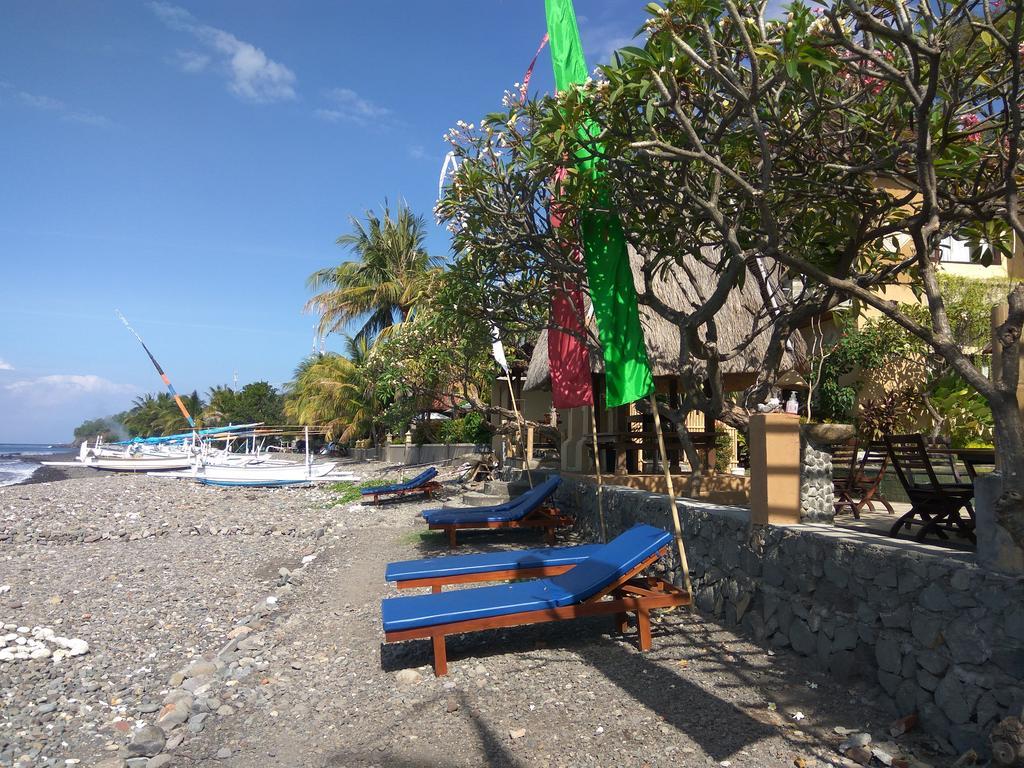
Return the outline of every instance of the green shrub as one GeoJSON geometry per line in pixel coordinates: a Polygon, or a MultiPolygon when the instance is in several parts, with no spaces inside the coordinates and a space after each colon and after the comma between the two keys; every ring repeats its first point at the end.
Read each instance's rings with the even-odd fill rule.
{"type": "Polygon", "coordinates": [[[721,429],[716,429],[715,445],[716,455],[715,470],[719,473],[727,473],[729,470],[732,451],[732,438],[728,431],[721,429]]]}
{"type": "Polygon", "coordinates": [[[481,444],[489,441],[491,432],[487,423],[482,415],[475,412],[471,412],[462,417],[443,422],[437,430],[440,441],[446,444],[461,443],[481,444]]]}

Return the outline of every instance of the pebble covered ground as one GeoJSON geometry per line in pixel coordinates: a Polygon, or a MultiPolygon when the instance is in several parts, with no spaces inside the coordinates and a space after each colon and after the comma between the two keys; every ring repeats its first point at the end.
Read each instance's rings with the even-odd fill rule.
{"type": "MultiPolygon", "coordinates": [[[[495,631],[449,639],[449,676],[433,678],[428,643],[382,644],[379,601],[398,592],[382,580],[387,561],[445,554],[440,536],[426,533],[417,513],[432,503],[413,499],[382,505],[340,504],[327,489],[225,490],[142,476],[96,475],[0,489],[0,766],[97,766],[101,768],[345,766],[755,766],[944,765],[915,731],[894,740],[887,721],[872,707],[872,691],[832,682],[795,657],[762,649],[687,611],[661,615],[650,654],[638,653],[632,635],[618,636],[604,618],[495,631]]],[[[462,552],[540,545],[531,535],[466,535],[462,552]]],[[[380,476],[381,466],[360,465],[359,474],[380,476]]]]}

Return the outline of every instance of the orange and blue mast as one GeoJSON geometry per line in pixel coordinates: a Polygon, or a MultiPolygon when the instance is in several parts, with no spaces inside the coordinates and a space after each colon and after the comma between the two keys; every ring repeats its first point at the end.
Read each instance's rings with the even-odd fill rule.
{"type": "Polygon", "coordinates": [[[187,421],[190,427],[195,428],[195,423],[182,399],[175,390],[168,377],[160,365],[137,332],[131,327],[125,317],[121,314],[119,310],[114,310],[125,326],[137,339],[147,354],[182,414],[187,421]]]}

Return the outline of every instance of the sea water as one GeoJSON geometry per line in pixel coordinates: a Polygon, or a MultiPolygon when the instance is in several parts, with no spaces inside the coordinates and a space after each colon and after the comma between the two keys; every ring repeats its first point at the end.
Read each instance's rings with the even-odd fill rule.
{"type": "Polygon", "coordinates": [[[0,486],[17,484],[29,478],[42,465],[29,461],[24,461],[21,457],[28,455],[36,456],[41,455],[54,455],[72,452],[68,447],[49,444],[28,444],[0,443],[0,486]]]}

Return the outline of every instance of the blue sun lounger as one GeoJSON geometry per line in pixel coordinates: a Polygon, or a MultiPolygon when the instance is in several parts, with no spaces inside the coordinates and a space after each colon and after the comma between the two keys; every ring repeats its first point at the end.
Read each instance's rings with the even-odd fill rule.
{"type": "Polygon", "coordinates": [[[559,575],[591,556],[602,545],[596,544],[529,550],[515,550],[466,555],[450,556],[420,560],[394,562],[387,565],[385,576],[386,581],[395,583],[398,589],[429,587],[435,592],[441,592],[442,585],[492,581],[509,581],[514,579],[531,578],[559,575]]]}
{"type": "Polygon", "coordinates": [[[690,595],[664,580],[639,575],[667,552],[672,536],[660,529],[641,523],[604,545],[600,545],[585,559],[560,575],[547,578],[438,593],[390,598],[382,601],[382,619],[386,643],[430,637],[433,648],[433,665],[436,676],[447,673],[446,637],[453,634],[601,615],[616,615],[621,632],[626,630],[627,613],[636,613],[640,650],[648,650],[651,644],[650,613],[652,609],[690,604],[690,595]]]}
{"type": "Polygon", "coordinates": [[[450,547],[457,547],[457,530],[536,528],[544,530],[548,544],[554,543],[555,529],[573,524],[573,518],[562,513],[555,507],[544,503],[558,488],[561,481],[560,476],[554,475],[513,501],[491,507],[484,507],[428,510],[423,513],[430,530],[443,530],[447,532],[450,547]]]}
{"type": "Polygon", "coordinates": [[[362,496],[372,496],[375,504],[380,497],[389,495],[398,496],[423,493],[431,497],[442,485],[432,479],[439,473],[435,467],[430,467],[413,478],[404,482],[387,485],[361,489],[362,496]]]}

